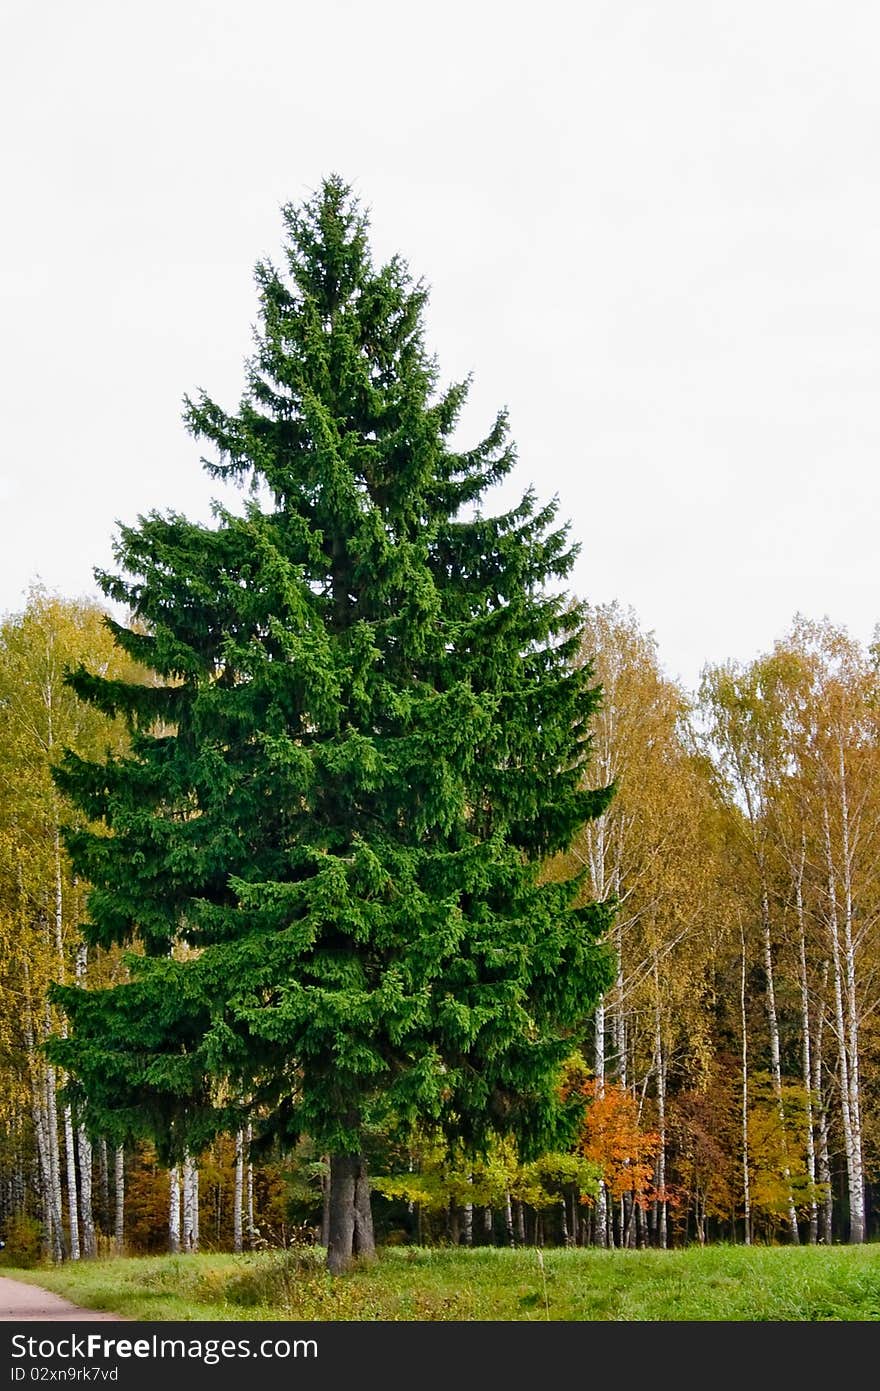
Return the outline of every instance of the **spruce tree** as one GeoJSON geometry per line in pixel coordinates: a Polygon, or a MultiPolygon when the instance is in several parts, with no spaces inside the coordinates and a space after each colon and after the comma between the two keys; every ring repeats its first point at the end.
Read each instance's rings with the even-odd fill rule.
{"type": "Polygon", "coordinates": [[[115,681],[80,669],[70,677],[81,699],[130,721],[131,753],[92,763],[68,754],[57,779],[89,824],[67,831],[75,870],[90,882],[88,938],[96,944],[134,943],[129,981],[102,990],[58,989],[72,1028],[55,1046],[90,1126],[117,1139],[150,1133],[169,1162],[250,1116],[264,1137],[288,1145],[305,1132],[331,1159],[330,1269],[373,1247],[364,1143],[371,1126],[432,1118],[473,1151],[493,1132],[517,1134],[524,1153],[557,1143],[566,1118],[556,1085],[559,1064],[608,979],[607,908],[590,902],[580,878],[547,883],[540,866],[607,804],[608,789],[584,790],[590,716],[599,694],[577,656],[583,615],[556,583],[569,573],[576,553],[552,503],[541,507],[530,491],[512,511],[484,516],[482,498],[515,462],[504,413],[473,450],[451,444],[468,383],[442,389],[422,336],[426,291],[399,258],[375,269],[367,242],[368,219],[343,181],[332,176],[304,206],[284,208],[286,265],[258,264],[260,323],[239,411],[228,414],[204,394],[186,402],[187,427],[214,450],[206,469],[247,489],[240,510],[216,507],[213,526],[155,512],[119,532],[116,574],[97,572],[102,591],[133,615],[112,629],[121,648],[155,675],[152,685],[115,681]]]}

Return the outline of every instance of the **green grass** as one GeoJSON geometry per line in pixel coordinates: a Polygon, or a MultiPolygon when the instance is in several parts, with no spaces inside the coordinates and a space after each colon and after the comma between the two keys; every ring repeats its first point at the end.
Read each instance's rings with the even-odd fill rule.
{"type": "Polygon", "coordinates": [[[4,1274],[44,1286],[86,1307],[112,1311],[136,1320],[546,1320],[738,1320],[753,1321],[880,1320],[880,1244],[856,1248],[713,1247],[671,1251],[544,1250],[542,1266],[535,1250],[391,1248],[374,1265],[359,1267],[335,1281],[323,1271],[321,1251],[118,1258],[26,1271],[4,1268],[4,1274]]]}

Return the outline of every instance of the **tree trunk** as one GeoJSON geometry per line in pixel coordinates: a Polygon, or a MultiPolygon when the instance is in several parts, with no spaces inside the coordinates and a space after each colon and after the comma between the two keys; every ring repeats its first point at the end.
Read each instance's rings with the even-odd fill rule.
{"type": "Polygon", "coordinates": [[[628,1249],[635,1247],[635,1216],[638,1205],[634,1193],[630,1193],[627,1197],[625,1206],[626,1216],[625,1232],[622,1242],[623,1247],[628,1249]]]}
{"type": "Polygon", "coordinates": [[[198,1252],[200,1239],[200,1209],[199,1194],[200,1172],[198,1166],[194,1163],[192,1173],[192,1206],[193,1210],[192,1219],[191,1250],[198,1252]]]}
{"type": "Polygon", "coordinates": [[[460,1212],[454,1201],[450,1198],[447,1204],[446,1215],[446,1235],[448,1241],[451,1246],[456,1246],[459,1244],[461,1227],[460,1218],[460,1212]]]}
{"type": "Polygon", "coordinates": [[[80,1126],[77,1134],[80,1180],[80,1198],[82,1229],[82,1249],[84,1257],[91,1258],[97,1254],[97,1246],[92,1203],[92,1146],[84,1128],[80,1126]]]}
{"type": "Polygon", "coordinates": [[[99,1200],[99,1220],[102,1229],[105,1234],[109,1233],[110,1222],[109,1191],[109,1174],[107,1144],[106,1139],[101,1138],[98,1148],[98,1178],[99,1200]]]}
{"type": "Polygon", "coordinates": [[[811,1187],[809,1207],[809,1244],[815,1245],[818,1238],[818,1205],[816,1191],[816,1176],[815,1133],[813,1107],[811,1041],[811,1026],[806,951],[806,934],[803,895],[803,878],[806,860],[806,835],[802,830],[800,854],[796,869],[795,882],[795,899],[798,928],[798,973],[800,990],[802,1025],[802,1057],[803,1081],[806,1097],[806,1149],[807,1169],[811,1187]]]}
{"type": "MultiPolygon", "coordinates": [[[[605,1009],[604,1000],[600,999],[596,1007],[595,1018],[594,1069],[597,1086],[597,1095],[602,1096],[604,1091],[605,1077],[605,1009]]],[[[602,1247],[608,1247],[608,1197],[604,1181],[600,1176],[596,1201],[595,1226],[595,1245],[602,1247]]]]}
{"type": "Polygon", "coordinates": [[[183,1198],[182,1248],[184,1252],[194,1252],[198,1250],[198,1169],[188,1151],[184,1158],[182,1178],[183,1198]]]}
{"type": "Polygon", "coordinates": [[[184,1158],[182,1169],[182,1215],[181,1248],[183,1252],[190,1252],[192,1248],[192,1164],[188,1152],[184,1158]]]}
{"type": "Polygon", "coordinates": [[[646,1248],[648,1244],[647,1219],[645,1208],[641,1202],[636,1205],[636,1245],[642,1249],[646,1248]]]}
{"type": "Polygon", "coordinates": [[[371,1207],[370,1186],[365,1158],[362,1154],[358,1159],[355,1174],[353,1251],[362,1260],[374,1260],[376,1255],[376,1249],[371,1207]]]}
{"type": "Polygon", "coordinates": [[[824,1245],[832,1245],[834,1237],[834,1216],[833,1207],[834,1203],[829,1144],[829,1117],[825,1110],[819,1118],[818,1174],[819,1180],[823,1187],[823,1201],[820,1216],[821,1220],[820,1239],[824,1245]]]}
{"type": "Polygon", "coordinates": [[[818,1239],[828,1246],[833,1242],[833,1206],[832,1181],[829,1150],[829,1105],[822,1085],[825,1006],[829,964],[826,960],[823,964],[820,1002],[817,1011],[816,1037],[813,1052],[813,1086],[818,1112],[817,1172],[819,1181],[823,1188],[823,1198],[820,1213],[820,1230],[818,1239]]]}
{"type": "MultiPolygon", "coordinates": [[[[614,931],[615,942],[616,974],[612,1023],[612,1034],[617,1067],[617,1081],[622,1090],[627,1089],[627,1059],[626,1022],[623,1009],[624,987],[622,929],[618,922],[614,931]]],[[[615,893],[619,893],[619,870],[615,872],[615,893]]]]}
{"type": "Polygon", "coordinates": [[[63,1233],[60,1193],[56,1186],[52,1159],[47,1100],[49,1093],[45,1070],[41,1058],[37,1056],[30,990],[30,976],[28,963],[26,959],[23,964],[24,990],[24,1030],[30,1085],[32,1117],[37,1148],[46,1245],[53,1262],[60,1263],[64,1256],[63,1233]]]}
{"type": "Polygon", "coordinates": [[[243,1248],[242,1217],[243,1199],[244,1157],[244,1134],[240,1128],[235,1135],[235,1163],[233,1213],[233,1248],[235,1253],[240,1253],[243,1248]]]}
{"type": "Polygon", "coordinates": [[[66,1105],[64,1109],[64,1125],[69,1227],[70,1235],[70,1259],[80,1260],[79,1215],[78,1192],[73,1123],[71,1106],[66,1105]]]}
{"type": "Polygon", "coordinates": [[[842,1126],[847,1169],[847,1182],[850,1216],[850,1242],[863,1241],[864,1195],[861,1171],[861,1155],[857,1149],[851,1111],[850,1056],[849,1039],[845,1018],[843,972],[841,960],[837,880],[832,851],[827,800],[823,804],[823,825],[826,855],[828,910],[828,928],[831,946],[836,1033],[838,1040],[839,1088],[842,1126]]]}
{"type": "Polygon", "coordinates": [[[53,1219],[57,1220],[58,1233],[65,1255],[67,1249],[64,1245],[62,1217],[63,1204],[58,1137],[58,1123],[56,1101],[56,1073],[54,1067],[49,1066],[44,1071],[46,1126],[47,1132],[53,1219]]]}
{"type": "Polygon", "coordinates": [[[324,1173],[322,1177],[322,1194],[323,1198],[322,1206],[321,1245],[326,1250],[329,1245],[330,1201],[330,1155],[323,1157],[324,1173]]]}
{"type": "Polygon", "coordinates": [[[783,1158],[783,1176],[788,1187],[788,1215],[792,1244],[799,1244],[798,1224],[791,1183],[791,1174],[787,1159],[787,1142],[782,1087],[780,1043],[776,1005],[771,940],[769,898],[762,855],[760,862],[761,882],[761,914],[767,998],[767,1007],[770,1038],[771,1074],[780,1127],[783,1158]]]}
{"type": "Polygon", "coordinates": [[[115,1245],[118,1253],[122,1253],[124,1249],[124,1195],[125,1191],[124,1174],[124,1146],[119,1146],[115,1153],[115,1245]]]}
{"type": "Polygon", "coordinates": [[[657,1098],[659,1145],[656,1164],[655,1186],[659,1194],[657,1209],[657,1242],[661,1249],[667,1249],[667,1200],[665,1191],[666,1175],[666,1057],[663,1045],[660,1000],[659,964],[656,948],[653,955],[653,969],[655,989],[654,1014],[655,1051],[657,1063],[657,1098]]]}
{"type": "Polygon", "coordinates": [[[45,1090],[44,1079],[40,1078],[41,1085],[32,1087],[32,1112],[34,1129],[36,1138],[46,1242],[53,1262],[60,1263],[64,1257],[63,1233],[61,1212],[57,1202],[53,1176],[48,1129],[48,1120],[44,1100],[45,1090]]]}
{"type": "MultiPolygon", "coordinates": [[[[92,1146],[84,1127],[80,1125],[77,1132],[80,1186],[80,1208],[82,1227],[82,1248],[84,1256],[91,1258],[97,1254],[97,1248],[92,1201],[92,1146]]],[[[75,962],[75,975],[77,982],[82,986],[85,982],[87,959],[87,945],[82,941],[77,947],[75,962]]]]}
{"type": "MultiPolygon", "coordinates": [[[[63,1115],[64,1127],[69,1229],[70,1234],[69,1251],[71,1260],[80,1260],[79,1213],[77,1178],[73,1123],[71,1107],[66,1104],[63,1115]]],[[[54,926],[57,963],[57,978],[62,985],[65,980],[65,966],[63,936],[63,888],[60,831],[57,818],[53,830],[54,888],[54,926]]],[[[51,690],[47,707],[49,720],[48,729],[48,745],[50,752],[53,746],[51,690]]],[[[62,1016],[61,1037],[67,1038],[67,1025],[62,1016]]],[[[51,1031],[48,1000],[47,1002],[47,1034],[51,1031]]]]}
{"type": "Polygon", "coordinates": [[[508,1244],[511,1248],[515,1248],[516,1243],[515,1239],[511,1196],[509,1188],[505,1192],[505,1226],[508,1244]]]}
{"type": "MultiPolygon", "coordinates": [[[[473,1204],[469,1202],[463,1206],[463,1244],[467,1247],[473,1246],[473,1204]]],[[[468,1182],[473,1182],[470,1178],[468,1182]]]]}
{"type": "Polygon", "coordinates": [[[852,1137],[854,1183],[850,1195],[850,1243],[862,1243],[865,1239],[865,1202],[861,1118],[859,1027],[853,925],[853,887],[849,805],[843,739],[838,742],[842,850],[841,863],[844,896],[843,933],[847,1045],[849,1056],[850,1118],[852,1137]]]}
{"type": "Polygon", "coordinates": [[[180,1175],[179,1168],[175,1165],[169,1170],[169,1251],[173,1254],[178,1254],[181,1249],[181,1222],[180,1175]]]}
{"type": "Polygon", "coordinates": [[[743,1191],[744,1207],[744,1244],[750,1247],[752,1234],[749,1153],[748,1074],[748,1046],[746,1000],[746,961],[744,932],[740,922],[740,930],[742,954],[741,959],[740,1005],[741,1027],[741,1116],[743,1191]]]}
{"type": "Polygon", "coordinates": [[[249,1121],[246,1131],[246,1143],[247,1163],[246,1172],[247,1212],[247,1237],[249,1249],[254,1249],[256,1243],[257,1233],[255,1224],[254,1189],[254,1175],[251,1155],[252,1133],[252,1125],[249,1121]]]}
{"type": "Polygon", "coordinates": [[[518,1200],[516,1204],[516,1225],[517,1239],[520,1245],[524,1246],[526,1242],[525,1219],[524,1206],[522,1202],[518,1200]]]}
{"type": "Polygon", "coordinates": [[[352,1262],[355,1225],[355,1194],[359,1165],[359,1157],[348,1154],[333,1154],[330,1161],[330,1211],[329,1234],[326,1265],[331,1274],[340,1274],[348,1269],[352,1262]]]}
{"type": "MultiPolygon", "coordinates": [[[[593,895],[599,902],[605,898],[606,886],[606,816],[602,815],[586,827],[591,879],[593,895]]],[[[605,1000],[602,996],[596,1005],[594,1031],[594,1071],[599,1097],[604,1091],[606,1068],[606,1047],[605,1038],[606,1016],[605,1000]]],[[[609,1219],[608,1196],[604,1180],[600,1177],[595,1212],[595,1245],[606,1247],[608,1243],[609,1219]]],[[[601,763],[608,782],[612,780],[612,757],[610,737],[606,737],[601,763]]]]}

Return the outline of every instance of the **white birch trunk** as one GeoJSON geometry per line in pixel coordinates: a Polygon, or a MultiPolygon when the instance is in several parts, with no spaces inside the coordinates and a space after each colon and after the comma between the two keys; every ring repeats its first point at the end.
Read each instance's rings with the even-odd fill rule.
{"type": "Polygon", "coordinates": [[[850,1242],[856,1244],[865,1241],[865,1201],[861,1122],[859,1023],[858,1017],[853,925],[853,885],[849,806],[843,742],[838,740],[842,850],[842,871],[844,898],[843,935],[847,1046],[849,1057],[850,1118],[853,1156],[853,1184],[850,1196],[850,1242]]]}
{"type": "MultiPolygon", "coordinates": [[[[604,1095],[605,1077],[605,1008],[604,999],[600,999],[596,1007],[595,1018],[594,1071],[599,1096],[604,1095]]],[[[595,1211],[595,1245],[605,1248],[609,1245],[608,1195],[604,1179],[599,1179],[595,1211]]]]}
{"type": "Polygon", "coordinates": [[[200,1237],[199,1188],[200,1175],[198,1165],[193,1162],[191,1177],[192,1211],[191,1250],[195,1252],[199,1251],[200,1237]]]}
{"type": "MultiPolygon", "coordinates": [[[[92,1200],[92,1146],[84,1127],[79,1125],[77,1135],[80,1189],[80,1211],[82,1227],[82,1250],[85,1257],[92,1258],[97,1254],[97,1247],[92,1200]]],[[[87,960],[87,948],[85,943],[80,943],[76,950],[75,971],[77,982],[82,985],[85,979],[87,960]]]]}
{"type": "Polygon", "coordinates": [[[105,1234],[109,1229],[109,1178],[107,1144],[106,1139],[101,1137],[98,1148],[98,1177],[99,1199],[99,1219],[105,1234]]]}
{"type": "Polygon", "coordinates": [[[831,1245],[833,1237],[833,1202],[829,1148],[829,1109],[822,1084],[824,1031],[824,1005],[828,975],[828,961],[823,963],[821,1000],[817,1013],[816,1037],[813,1052],[813,1088],[818,1110],[817,1170],[819,1183],[823,1184],[822,1227],[819,1239],[825,1244],[831,1245]]]}
{"type": "Polygon", "coordinates": [[[70,1241],[70,1256],[72,1260],[80,1260],[80,1253],[78,1195],[73,1123],[71,1106],[66,1105],[64,1109],[64,1124],[70,1241]]]}
{"type": "Polygon", "coordinates": [[[656,1188],[660,1195],[657,1211],[657,1240],[661,1249],[666,1249],[668,1238],[667,1215],[667,1201],[665,1193],[666,1164],[666,1058],[663,1046],[660,1001],[659,970],[656,949],[654,954],[655,1014],[655,1051],[657,1063],[657,1099],[659,1146],[656,1164],[656,1188]]]}
{"type": "Polygon", "coordinates": [[[623,1244],[627,1248],[635,1248],[637,1243],[636,1213],[640,1210],[634,1192],[627,1195],[623,1206],[626,1218],[625,1232],[623,1244]]]}
{"type": "Polygon", "coordinates": [[[40,1148],[41,1166],[43,1170],[44,1200],[44,1210],[47,1221],[47,1236],[53,1262],[57,1264],[63,1261],[65,1253],[60,1187],[57,1182],[57,1172],[53,1164],[51,1138],[49,1130],[50,1121],[44,1106],[35,1101],[35,1109],[39,1109],[36,1119],[38,1127],[38,1137],[41,1141],[40,1148]]]}
{"type": "Polygon", "coordinates": [[[92,1145],[84,1128],[80,1126],[77,1133],[80,1185],[80,1199],[82,1230],[82,1251],[84,1256],[90,1258],[97,1254],[97,1245],[92,1202],[92,1145]]]}
{"type": "Polygon", "coordinates": [[[741,1061],[742,1086],[741,1091],[742,1161],[744,1210],[744,1242],[746,1246],[751,1246],[751,1208],[749,1152],[748,1077],[748,1052],[746,1004],[746,961],[744,932],[740,923],[742,953],[740,1003],[742,1044],[741,1061]]]}
{"type": "MultiPolygon", "coordinates": [[[[617,1069],[617,1078],[621,1089],[626,1090],[627,1084],[627,1053],[626,1024],[623,1005],[624,995],[623,950],[622,931],[619,924],[615,930],[616,974],[612,1028],[617,1069]]],[[[618,884],[615,892],[619,892],[618,884]]]]}
{"type": "Polygon", "coordinates": [[[803,897],[803,880],[806,858],[806,836],[802,833],[800,854],[795,877],[795,898],[798,929],[798,972],[800,989],[802,1024],[802,1053],[803,1081],[806,1098],[806,1149],[807,1169],[811,1187],[809,1211],[809,1243],[815,1245],[818,1238],[818,1205],[816,1191],[815,1125],[812,1087],[813,1083],[811,1052],[811,1026],[807,969],[805,915],[803,897]]]}
{"type": "Polygon", "coordinates": [[[30,993],[30,976],[28,963],[26,959],[23,964],[25,991],[24,1029],[30,1082],[31,1106],[40,1176],[46,1243],[53,1262],[60,1263],[64,1257],[63,1233],[60,1191],[56,1186],[52,1160],[47,1099],[49,1092],[44,1066],[36,1051],[30,993]]]}
{"type": "Polygon", "coordinates": [[[783,1158],[783,1176],[788,1186],[788,1214],[792,1243],[799,1244],[797,1216],[793,1198],[790,1169],[787,1159],[787,1142],[782,1087],[780,1046],[775,994],[770,925],[769,899],[762,858],[760,866],[761,878],[761,911],[768,1019],[770,1037],[771,1073],[780,1126],[783,1158]]]}
{"type": "Polygon", "coordinates": [[[505,1192],[505,1224],[508,1240],[508,1244],[511,1248],[515,1248],[515,1239],[511,1195],[508,1188],[505,1192]]]}
{"type": "Polygon", "coordinates": [[[247,1164],[246,1174],[247,1208],[247,1228],[248,1244],[250,1249],[254,1249],[257,1233],[255,1223],[254,1192],[254,1179],[253,1166],[251,1158],[252,1125],[249,1121],[246,1132],[247,1164]]]}
{"type": "Polygon", "coordinates": [[[45,1103],[48,1155],[49,1159],[53,1214],[57,1216],[58,1228],[62,1245],[62,1251],[66,1255],[67,1248],[64,1244],[62,1214],[63,1206],[61,1172],[58,1133],[58,1122],[56,1100],[56,1073],[54,1067],[48,1066],[44,1070],[45,1103]]]}
{"type": "Polygon", "coordinates": [[[121,1254],[124,1250],[124,1219],[125,1185],[124,1160],[125,1156],[124,1146],[118,1146],[115,1152],[114,1181],[115,1211],[114,1234],[116,1251],[121,1254]]]}
{"type": "MultiPolygon", "coordinates": [[[[64,1109],[64,1126],[69,1228],[69,1253],[72,1260],[80,1260],[79,1209],[73,1121],[71,1107],[67,1104],[64,1109]]],[[[60,835],[60,828],[56,819],[53,831],[54,905],[54,926],[58,979],[63,985],[65,978],[65,965],[63,935],[63,889],[60,835]]],[[[52,748],[52,722],[51,691],[49,691],[48,711],[49,715],[49,750],[52,748]]],[[[67,1037],[67,1021],[63,1019],[60,1031],[63,1039],[67,1037]]],[[[63,1086],[63,1074],[60,1080],[63,1086]]]]}
{"type": "Polygon", "coordinates": [[[181,1248],[180,1218],[181,1214],[180,1199],[180,1174],[178,1166],[173,1166],[169,1172],[169,1251],[173,1254],[179,1253],[181,1248]]]}
{"type": "MultiPolygon", "coordinates": [[[[604,814],[587,826],[587,846],[593,896],[598,902],[605,898],[606,878],[606,817],[604,814]]],[[[603,996],[597,1003],[595,1013],[594,1070],[598,1096],[604,1095],[606,1071],[606,1004],[603,996]]],[[[609,1220],[609,1205],[607,1189],[604,1180],[600,1177],[596,1199],[595,1216],[595,1244],[604,1248],[609,1245],[609,1230],[613,1246],[613,1225],[609,1220]]],[[[610,782],[610,740],[606,746],[603,770],[606,780],[610,782]]]]}
{"type": "MultiPolygon", "coordinates": [[[[473,1219],[474,1207],[472,1201],[463,1205],[463,1242],[466,1247],[471,1247],[473,1244],[473,1219]]],[[[472,1185],[473,1179],[471,1174],[468,1174],[468,1183],[472,1185]]]]}
{"type": "Polygon", "coordinates": [[[837,879],[832,849],[827,799],[823,803],[823,826],[826,855],[828,910],[828,926],[832,955],[832,977],[836,1031],[838,1042],[839,1088],[842,1127],[846,1160],[848,1196],[851,1218],[849,1239],[861,1240],[857,1234],[853,1239],[853,1212],[858,1216],[863,1198],[860,1165],[857,1159],[851,1115],[851,1092],[849,1076],[850,1063],[844,1004],[844,992],[839,929],[837,879]]]}
{"type": "Polygon", "coordinates": [[[235,1163],[233,1217],[233,1248],[236,1253],[241,1252],[243,1248],[242,1217],[243,1205],[244,1153],[244,1137],[243,1130],[239,1129],[235,1137],[235,1163]]]}
{"type": "Polygon", "coordinates": [[[192,1173],[193,1167],[192,1158],[187,1152],[184,1158],[184,1229],[181,1244],[184,1251],[193,1251],[193,1226],[196,1222],[193,1218],[193,1190],[192,1173]]]}

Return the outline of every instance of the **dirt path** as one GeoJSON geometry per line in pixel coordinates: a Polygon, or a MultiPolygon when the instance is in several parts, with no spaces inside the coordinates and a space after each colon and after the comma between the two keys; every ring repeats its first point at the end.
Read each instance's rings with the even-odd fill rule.
{"type": "Polygon", "coordinates": [[[61,1321],[122,1320],[122,1316],[112,1313],[81,1308],[56,1294],[34,1285],[0,1276],[0,1320],[34,1321],[57,1320],[61,1321]]]}

